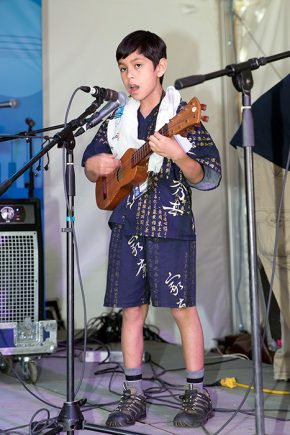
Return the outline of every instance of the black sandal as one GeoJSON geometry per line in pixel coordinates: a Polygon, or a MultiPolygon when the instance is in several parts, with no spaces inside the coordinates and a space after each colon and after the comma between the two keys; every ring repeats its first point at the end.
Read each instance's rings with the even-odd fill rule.
{"type": "Polygon", "coordinates": [[[135,392],[133,388],[128,390],[124,384],[124,389],[123,394],[117,407],[109,416],[106,422],[106,425],[112,427],[119,427],[133,425],[137,421],[146,418],[146,400],[144,396],[140,395],[136,395],[136,390],[135,392]]]}
{"type": "Polygon", "coordinates": [[[173,421],[174,426],[181,427],[194,427],[203,426],[212,415],[213,411],[211,399],[209,393],[204,388],[203,392],[199,390],[190,388],[185,390],[185,394],[181,396],[182,402],[182,406],[183,410],[178,413],[175,417],[173,421]]]}

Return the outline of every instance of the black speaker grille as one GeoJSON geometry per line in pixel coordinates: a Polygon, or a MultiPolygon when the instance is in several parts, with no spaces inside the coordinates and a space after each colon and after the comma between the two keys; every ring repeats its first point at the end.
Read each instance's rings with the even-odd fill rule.
{"type": "Polygon", "coordinates": [[[39,272],[38,267],[38,251],[37,232],[31,231],[16,231],[8,232],[0,232],[0,323],[13,322],[21,322],[28,318],[34,321],[38,321],[38,293],[39,289],[38,276],[39,272]]]}

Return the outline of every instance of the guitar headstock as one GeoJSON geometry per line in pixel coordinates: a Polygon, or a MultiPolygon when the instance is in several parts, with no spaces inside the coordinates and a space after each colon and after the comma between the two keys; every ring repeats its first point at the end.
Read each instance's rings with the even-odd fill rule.
{"type": "Polygon", "coordinates": [[[202,111],[206,110],[206,104],[201,104],[197,97],[193,97],[175,117],[171,119],[168,125],[169,135],[172,136],[178,134],[185,136],[190,132],[192,132],[192,127],[200,125],[200,121],[207,122],[209,117],[201,114],[202,111]]]}

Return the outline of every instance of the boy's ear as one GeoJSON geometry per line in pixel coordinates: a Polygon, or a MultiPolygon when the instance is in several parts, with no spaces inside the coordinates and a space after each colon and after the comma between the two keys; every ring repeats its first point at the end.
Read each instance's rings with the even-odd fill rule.
{"type": "Polygon", "coordinates": [[[157,67],[157,75],[158,77],[162,77],[164,74],[167,68],[167,59],[165,58],[161,58],[157,67]]]}

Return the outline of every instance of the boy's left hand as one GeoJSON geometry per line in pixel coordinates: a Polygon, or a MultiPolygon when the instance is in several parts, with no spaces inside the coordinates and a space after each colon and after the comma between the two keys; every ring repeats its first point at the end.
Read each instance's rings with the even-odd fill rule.
{"type": "Polygon", "coordinates": [[[204,171],[202,166],[196,161],[188,156],[178,143],[175,138],[169,138],[160,134],[159,132],[156,132],[148,138],[148,142],[150,146],[152,151],[163,157],[169,158],[175,162],[179,167],[183,173],[183,174],[192,184],[196,184],[202,180],[204,176],[204,171]]]}
{"type": "Polygon", "coordinates": [[[175,138],[170,138],[163,135],[156,131],[153,135],[149,136],[148,141],[152,151],[159,155],[170,159],[174,161],[178,160],[183,158],[186,154],[183,150],[178,143],[175,138]]]}

